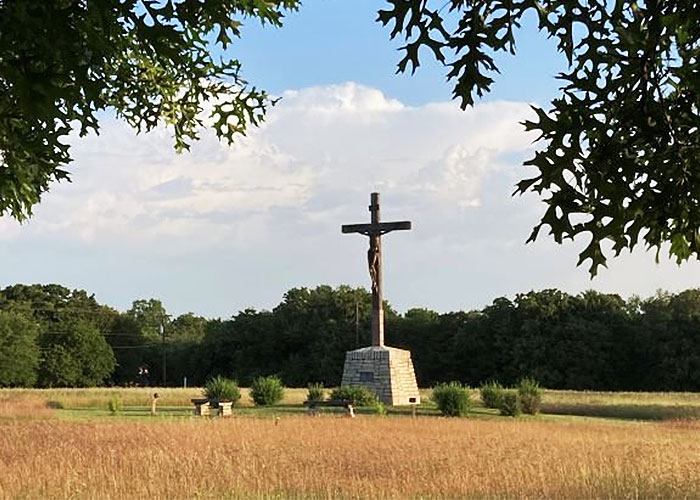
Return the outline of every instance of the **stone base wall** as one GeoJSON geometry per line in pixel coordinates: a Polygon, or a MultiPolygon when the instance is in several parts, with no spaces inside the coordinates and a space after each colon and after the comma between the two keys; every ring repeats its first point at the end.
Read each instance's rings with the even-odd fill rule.
{"type": "Polygon", "coordinates": [[[341,386],[355,385],[364,386],[373,391],[383,403],[393,406],[415,404],[420,404],[420,399],[412,361],[410,351],[384,346],[374,346],[346,352],[346,355],[341,386]]]}

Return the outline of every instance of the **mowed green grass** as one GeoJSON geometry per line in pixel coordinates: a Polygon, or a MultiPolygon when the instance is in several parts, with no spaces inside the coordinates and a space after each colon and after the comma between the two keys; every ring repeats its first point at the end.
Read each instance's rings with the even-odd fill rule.
{"type": "MultiPolygon", "coordinates": [[[[43,400],[48,407],[57,410],[53,413],[60,418],[78,419],[113,416],[108,409],[109,399],[119,397],[123,403],[119,417],[150,418],[150,399],[153,393],[158,393],[158,417],[190,417],[194,411],[191,399],[203,397],[202,388],[117,388],[47,389],[0,389],[0,400],[33,398],[43,400]]],[[[542,415],[590,417],[627,420],[655,420],[700,419],[700,393],[660,392],[608,392],[544,390],[542,415]]],[[[240,416],[272,417],[302,413],[306,411],[302,404],[308,391],[304,388],[287,388],[282,402],[274,407],[264,408],[254,407],[247,388],[241,388],[242,396],[235,411],[240,416]]],[[[471,390],[472,418],[496,418],[499,412],[483,407],[477,390],[471,390]]],[[[439,413],[430,399],[431,389],[421,389],[422,404],[417,409],[417,415],[435,416],[439,413]]],[[[412,415],[412,409],[404,408],[389,408],[389,415],[412,415]]],[[[322,409],[326,413],[342,413],[342,409],[322,409]]],[[[359,409],[360,413],[373,413],[372,409],[359,409]]]]}

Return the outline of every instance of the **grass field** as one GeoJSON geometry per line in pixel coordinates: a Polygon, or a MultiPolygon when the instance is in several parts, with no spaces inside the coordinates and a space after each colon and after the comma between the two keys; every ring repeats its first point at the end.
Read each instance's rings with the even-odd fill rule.
{"type": "MultiPolygon", "coordinates": [[[[585,391],[562,391],[546,390],[543,399],[543,414],[566,415],[641,420],[700,419],[700,393],[597,392],[585,391]]],[[[72,413],[79,416],[80,410],[107,411],[107,403],[113,396],[119,395],[127,413],[145,409],[152,393],[157,392],[159,396],[159,407],[172,414],[190,414],[191,399],[202,397],[202,388],[92,388],[88,389],[0,389],[0,399],[36,397],[46,400],[51,407],[68,410],[76,410],[72,413]]],[[[303,411],[300,405],[306,398],[306,389],[293,388],[285,390],[285,396],[277,412],[303,411]]],[[[423,414],[436,415],[434,408],[430,403],[430,389],[422,389],[421,396],[423,403],[421,410],[423,414]]],[[[239,406],[244,414],[253,406],[248,389],[242,388],[239,406]]],[[[481,409],[478,390],[472,390],[472,398],[477,414],[486,415],[490,413],[481,409]]],[[[397,413],[409,413],[405,409],[397,413]]]]}
{"type": "Polygon", "coordinates": [[[198,389],[75,389],[67,390],[0,390],[0,499],[160,498],[289,498],[306,499],[415,498],[438,499],[465,498],[697,498],[700,491],[700,420],[663,420],[671,408],[700,409],[700,395],[673,393],[585,393],[566,391],[547,391],[545,409],[570,408],[583,415],[593,407],[611,412],[603,418],[551,415],[513,419],[499,416],[477,405],[470,419],[437,418],[431,405],[424,405],[417,419],[363,414],[352,420],[331,413],[313,419],[303,414],[304,389],[288,390],[282,406],[264,410],[246,407],[236,410],[237,417],[226,419],[193,418],[189,399],[201,395],[198,389]],[[657,408],[650,421],[634,421],[622,408],[657,408]],[[161,395],[162,407],[158,417],[147,416],[148,395],[155,390],[161,395]],[[126,408],[117,416],[109,415],[106,402],[118,391],[126,408]]]}
{"type": "Polygon", "coordinates": [[[618,392],[614,393],[583,391],[546,391],[543,400],[543,412],[549,414],[572,415],[624,419],[651,420],[695,419],[700,419],[700,393],[672,393],[618,392]]]}

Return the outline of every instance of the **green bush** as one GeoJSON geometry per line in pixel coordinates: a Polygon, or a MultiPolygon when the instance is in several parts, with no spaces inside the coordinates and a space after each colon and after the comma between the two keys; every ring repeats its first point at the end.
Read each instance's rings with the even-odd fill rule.
{"type": "Polygon", "coordinates": [[[312,401],[324,401],[325,393],[323,383],[310,383],[308,385],[307,400],[312,401]]]}
{"type": "Polygon", "coordinates": [[[468,412],[471,405],[469,388],[464,386],[458,382],[452,382],[439,384],[433,388],[431,399],[435,402],[439,410],[446,416],[465,416],[468,412]]]}
{"type": "Polygon", "coordinates": [[[520,397],[517,391],[512,389],[508,389],[503,391],[502,400],[501,398],[500,414],[504,416],[511,416],[515,417],[520,415],[522,413],[522,409],[520,397]]]}
{"type": "Polygon", "coordinates": [[[112,414],[116,414],[120,412],[122,408],[122,400],[121,396],[117,394],[111,397],[108,402],[108,409],[112,414]]]}
{"type": "Polygon", "coordinates": [[[381,416],[386,416],[387,414],[387,410],[385,405],[381,401],[377,401],[374,405],[374,410],[376,415],[381,416]]]}
{"type": "Polygon", "coordinates": [[[275,376],[269,376],[265,377],[258,377],[252,381],[250,395],[256,406],[269,406],[274,405],[280,402],[284,395],[284,387],[280,379],[275,376]]]}
{"type": "Polygon", "coordinates": [[[217,375],[217,376],[209,379],[204,386],[204,395],[214,407],[218,407],[219,401],[231,401],[235,407],[241,396],[239,388],[236,381],[217,375]]]}
{"type": "Polygon", "coordinates": [[[503,386],[496,381],[490,381],[481,385],[480,390],[480,396],[484,405],[488,408],[499,409],[501,406],[504,390],[503,386]]]}
{"type": "Polygon", "coordinates": [[[332,400],[345,400],[350,401],[353,406],[373,406],[377,403],[377,399],[373,392],[366,388],[367,387],[352,385],[354,386],[343,386],[332,390],[331,397],[332,400]]]}
{"type": "Polygon", "coordinates": [[[525,378],[519,381],[517,388],[519,397],[520,397],[522,407],[522,411],[527,414],[535,415],[540,412],[542,399],[542,390],[537,381],[531,378],[525,378]]]}

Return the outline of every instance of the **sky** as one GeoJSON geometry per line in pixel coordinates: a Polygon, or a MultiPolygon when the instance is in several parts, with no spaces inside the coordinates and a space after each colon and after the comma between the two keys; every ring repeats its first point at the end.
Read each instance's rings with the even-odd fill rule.
{"type": "Polygon", "coordinates": [[[20,283],[58,283],[94,293],[98,301],[126,311],[134,299],[159,297],[171,315],[189,312],[210,317],[229,317],[246,308],[271,309],[280,302],[287,289],[325,284],[369,287],[365,236],[341,234],[341,224],[369,222],[369,193],[381,192],[382,220],[411,220],[414,228],[384,236],[384,297],[399,311],[422,306],[442,312],[483,308],[499,297],[552,287],[574,294],[588,289],[646,297],[661,289],[676,291],[696,286],[700,266],[695,262],[678,266],[662,252],[660,262],[641,248],[612,260],[592,281],[585,266],[575,267],[585,239],[558,245],[543,234],[535,244],[524,243],[546,207],[533,195],[512,197],[515,182],[531,174],[522,164],[538,147],[519,123],[531,116],[530,104],[546,105],[557,93],[556,73],[566,68],[552,41],[541,38],[529,20],[518,35],[518,56],[499,56],[501,72],[491,93],[465,112],[451,98],[451,86],[445,82],[444,69],[427,59],[415,75],[395,75],[399,41],[389,41],[389,30],[374,21],[383,1],[309,0],[277,30],[248,25],[232,53],[242,61],[246,79],[281,99],[261,126],[229,147],[207,132],[189,153],[175,154],[171,132],[163,128],[139,136],[108,113],[103,116],[100,135],[72,139],[72,182],[53,185],[29,222],[20,224],[6,216],[0,218],[0,287],[20,283]]]}

